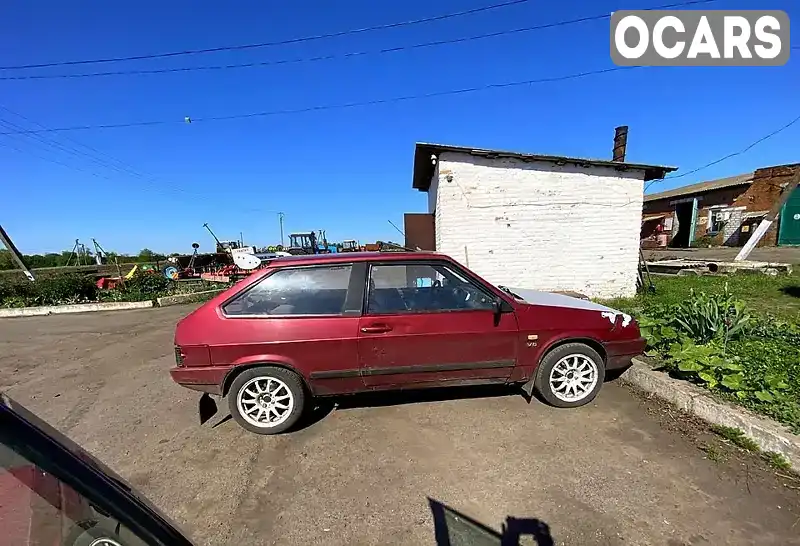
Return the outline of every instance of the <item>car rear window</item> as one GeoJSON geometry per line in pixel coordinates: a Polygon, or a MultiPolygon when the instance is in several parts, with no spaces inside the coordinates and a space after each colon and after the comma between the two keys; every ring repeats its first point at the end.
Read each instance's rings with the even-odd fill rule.
{"type": "Polygon", "coordinates": [[[351,265],[335,265],[337,266],[291,268],[278,270],[224,305],[223,312],[230,316],[274,316],[297,315],[341,315],[344,310],[351,270],[351,265]]]}

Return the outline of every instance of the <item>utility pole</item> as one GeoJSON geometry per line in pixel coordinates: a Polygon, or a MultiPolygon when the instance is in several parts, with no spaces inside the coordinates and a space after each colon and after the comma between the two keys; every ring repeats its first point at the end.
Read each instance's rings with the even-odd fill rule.
{"type": "Polygon", "coordinates": [[[24,262],[21,255],[4,229],[0,225],[0,241],[10,253],[12,258],[25,275],[30,281],[35,281],[35,278],[24,262]]]}
{"type": "Polygon", "coordinates": [[[284,239],[283,222],[284,216],[285,216],[283,212],[279,212],[278,214],[280,229],[281,246],[283,247],[284,245],[284,239]]]}
{"type": "Polygon", "coordinates": [[[791,180],[784,189],[782,193],[773,206],[755,230],[750,238],[735,258],[735,261],[745,261],[749,255],[766,233],[780,213],[781,209],[800,183],[800,172],[798,172],[791,180]]]}

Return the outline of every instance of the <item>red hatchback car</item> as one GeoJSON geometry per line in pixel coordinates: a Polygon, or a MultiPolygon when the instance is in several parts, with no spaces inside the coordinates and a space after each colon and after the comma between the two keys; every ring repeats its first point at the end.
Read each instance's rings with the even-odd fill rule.
{"type": "Polygon", "coordinates": [[[528,395],[535,389],[550,405],[573,408],[590,402],[600,390],[607,371],[623,369],[646,347],[636,322],[628,315],[588,301],[550,293],[493,286],[447,256],[426,252],[378,252],[296,256],[276,259],[264,269],[215,297],[180,321],[175,334],[176,367],[170,371],[173,380],[188,388],[228,397],[231,415],[244,429],[261,434],[280,433],[295,424],[311,397],[346,394],[374,390],[491,383],[522,383],[528,395]]]}

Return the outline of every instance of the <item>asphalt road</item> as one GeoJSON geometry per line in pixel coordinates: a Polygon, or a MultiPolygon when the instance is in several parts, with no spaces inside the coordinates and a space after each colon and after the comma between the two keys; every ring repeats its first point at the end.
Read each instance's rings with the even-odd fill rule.
{"type": "Polygon", "coordinates": [[[124,476],[178,523],[200,545],[244,544],[409,545],[442,544],[445,525],[452,544],[498,544],[501,531],[509,544],[548,544],[592,545],[800,545],[800,495],[752,458],[734,452],[707,458],[697,445],[710,440],[698,425],[613,383],[607,384],[594,404],[578,410],[557,410],[502,390],[456,390],[398,397],[386,394],[357,398],[326,414],[319,412],[301,430],[275,437],[262,437],[244,432],[222,413],[201,427],[197,411],[198,394],[173,385],[166,372],[173,363],[172,336],[174,322],[190,308],[177,307],[155,310],[0,320],[0,386],[124,476]]]}

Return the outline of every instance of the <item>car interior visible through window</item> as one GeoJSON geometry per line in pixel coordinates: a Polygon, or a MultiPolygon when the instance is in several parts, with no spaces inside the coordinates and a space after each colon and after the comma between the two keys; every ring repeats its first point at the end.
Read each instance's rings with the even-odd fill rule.
{"type": "Polygon", "coordinates": [[[227,316],[275,316],[298,315],[339,315],[343,313],[351,271],[351,265],[342,266],[290,268],[279,270],[266,277],[260,282],[226,304],[222,309],[227,316]]]}
{"type": "Polygon", "coordinates": [[[444,265],[418,264],[388,264],[372,266],[369,279],[369,288],[367,308],[367,314],[414,313],[459,311],[468,310],[491,310],[494,298],[478,286],[454,270],[444,265]]]}

